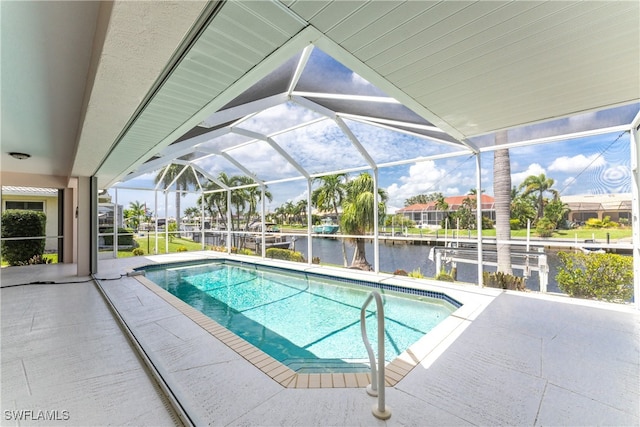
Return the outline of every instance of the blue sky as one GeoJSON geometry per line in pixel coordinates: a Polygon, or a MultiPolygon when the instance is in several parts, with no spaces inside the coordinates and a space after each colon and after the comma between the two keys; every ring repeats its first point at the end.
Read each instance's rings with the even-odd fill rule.
{"type": "MultiPolygon", "coordinates": [[[[619,138],[620,134],[609,134],[568,141],[510,149],[512,184],[517,186],[528,176],[543,173],[556,181],[554,186],[562,195],[624,193],[630,192],[630,155],[629,136],[627,132],[619,138]]],[[[473,156],[464,156],[435,161],[431,160],[413,164],[380,169],[380,185],[387,190],[389,197],[388,205],[390,212],[402,207],[405,199],[418,194],[436,192],[441,192],[446,195],[463,195],[476,186],[476,162],[473,156]]],[[[306,198],[307,190],[305,181],[295,181],[268,186],[275,199],[266,205],[272,210],[289,200],[295,202],[306,198]]],[[[155,197],[153,191],[129,190],[119,189],[117,202],[127,207],[130,201],[140,201],[153,210],[155,197]]],[[[481,161],[482,186],[487,194],[493,194],[493,152],[482,154],[481,161]]],[[[187,195],[181,200],[182,209],[196,204],[197,195],[187,195]]],[[[158,194],[158,213],[164,217],[164,195],[158,194]]],[[[174,215],[175,196],[171,193],[168,199],[170,216],[174,215]]],[[[268,160],[256,167],[273,168],[273,161],[268,160]]],[[[407,145],[404,136],[394,148],[398,150],[407,145]]],[[[387,141],[385,145],[387,149],[393,145],[393,141],[387,141]]],[[[333,155],[329,160],[342,162],[333,155]]]]}

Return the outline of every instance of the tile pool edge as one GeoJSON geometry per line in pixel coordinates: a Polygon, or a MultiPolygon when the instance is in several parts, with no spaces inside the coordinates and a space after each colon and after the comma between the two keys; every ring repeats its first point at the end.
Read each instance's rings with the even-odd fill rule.
{"type": "MultiPolygon", "coordinates": [[[[134,275],[137,281],[235,352],[282,386],[288,388],[363,388],[370,384],[370,373],[298,373],[283,364],[219,324],[212,319],[173,295],[142,275],[134,275]]],[[[394,386],[426,358],[433,354],[440,345],[457,331],[465,329],[469,322],[468,315],[462,313],[472,313],[477,311],[476,303],[471,311],[468,302],[464,302],[460,307],[391,362],[386,365],[385,374],[385,386],[394,386]]],[[[262,266],[286,268],[309,273],[310,268],[293,268],[287,263],[262,263],[252,259],[245,262],[262,266]]],[[[217,260],[221,261],[242,262],[246,260],[230,259],[226,257],[193,260],[203,262],[217,260]]],[[[420,290],[423,286],[412,286],[401,281],[390,285],[394,287],[401,287],[420,290]]],[[[353,274],[337,274],[340,278],[361,281],[368,281],[362,278],[353,278],[353,274]]],[[[369,278],[368,282],[378,284],[395,276],[385,277],[374,280],[369,278]]],[[[334,277],[335,272],[314,273],[315,274],[334,277]]],[[[182,264],[182,262],[170,262],[166,265],[182,264]]],[[[458,303],[460,296],[455,298],[446,295],[458,303]]],[[[158,267],[160,264],[151,264],[147,267],[158,267]]],[[[461,291],[446,289],[448,293],[461,291]]],[[[444,294],[446,291],[430,291],[444,294]]],[[[138,267],[135,271],[145,267],[138,267]]],[[[443,299],[444,302],[451,303],[447,300],[443,299]]]]}

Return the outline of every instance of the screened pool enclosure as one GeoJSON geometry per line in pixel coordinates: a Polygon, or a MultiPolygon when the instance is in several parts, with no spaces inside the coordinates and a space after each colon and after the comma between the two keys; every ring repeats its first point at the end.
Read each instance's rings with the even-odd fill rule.
{"type": "MultiPolygon", "coordinates": [[[[496,237],[483,238],[476,225],[483,222],[479,199],[471,197],[474,225],[463,230],[455,222],[424,232],[387,221],[409,196],[433,193],[452,195],[493,193],[493,155],[496,150],[508,148],[513,159],[547,157],[552,166],[548,173],[561,172],[561,160],[584,158],[583,164],[573,171],[573,176],[556,184],[560,196],[582,192],[590,194],[627,193],[631,196],[633,186],[630,158],[635,154],[637,126],[640,120],[638,103],[517,127],[500,132],[460,138],[434,125],[324,52],[321,48],[310,45],[198,124],[109,189],[113,209],[129,209],[128,203],[144,201],[144,210],[136,224],[145,254],[170,252],[174,237],[196,243],[183,249],[214,249],[226,252],[251,253],[265,258],[268,247],[303,249],[305,261],[350,265],[355,241],[360,239],[368,243],[371,269],[380,272],[380,245],[405,245],[465,246],[465,262],[474,264],[474,281],[479,283],[483,271],[495,269],[496,237]],[[330,262],[314,254],[314,241],[327,238],[316,226],[323,217],[339,223],[343,208],[319,204],[313,195],[325,182],[324,177],[338,175],[344,184],[364,173],[372,177],[374,205],[386,200],[385,210],[373,210],[371,227],[363,234],[338,233],[329,237],[346,243],[347,249],[339,261],[330,262]],[[295,214],[285,212],[286,205],[299,207],[295,214]]],[[[532,270],[548,272],[548,266],[540,264],[539,247],[576,248],[577,239],[546,243],[527,237],[507,242],[522,253],[511,256],[517,274],[530,275],[532,270]]],[[[539,163],[511,165],[513,177],[548,172],[539,163]]],[[[601,242],[605,249],[632,251],[631,239],[601,242]]],[[[106,245],[102,248],[117,256],[118,247],[106,245]]],[[[111,223],[107,234],[118,229],[111,223]]]]}

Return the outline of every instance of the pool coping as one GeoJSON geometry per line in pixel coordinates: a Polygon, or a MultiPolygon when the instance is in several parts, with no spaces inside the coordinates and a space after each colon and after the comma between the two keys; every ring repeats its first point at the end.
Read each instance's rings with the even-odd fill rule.
{"type": "MultiPolygon", "coordinates": [[[[415,367],[429,359],[429,365],[444,350],[443,346],[451,343],[450,338],[456,336],[501,292],[494,289],[486,289],[468,285],[446,284],[444,286],[427,279],[412,279],[388,274],[367,272],[283,261],[241,256],[231,256],[212,254],[186,262],[225,260],[236,262],[240,261],[269,267],[284,268],[301,272],[312,272],[323,275],[359,281],[390,284],[394,286],[431,292],[443,293],[459,302],[461,306],[387,365],[385,369],[385,386],[394,386],[406,376],[415,367]]],[[[364,388],[372,382],[370,372],[310,373],[298,373],[216,322],[212,319],[137,272],[140,267],[158,267],[158,264],[148,264],[129,271],[137,281],[235,352],[269,377],[285,388],[307,389],[312,388],[364,388]]],[[[179,264],[185,261],[167,262],[167,264],[179,264]]]]}

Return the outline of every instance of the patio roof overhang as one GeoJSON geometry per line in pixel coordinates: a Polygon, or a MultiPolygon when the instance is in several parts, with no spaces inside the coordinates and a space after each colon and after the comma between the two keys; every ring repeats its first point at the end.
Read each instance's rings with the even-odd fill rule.
{"type": "MultiPolygon", "coordinates": [[[[638,13],[637,5],[616,5],[612,8],[592,4],[419,2],[413,5],[399,4],[329,3],[327,7],[244,2],[224,4],[214,15],[120,143],[125,147],[153,147],[154,157],[144,156],[115,179],[129,180],[180,160],[196,165],[204,176],[213,177],[222,169],[250,176],[257,184],[307,178],[329,173],[361,170],[495,149],[494,132],[513,128],[506,145],[517,146],[627,129],[637,113],[640,83],[638,51],[622,41],[638,31],[618,22],[638,13]],[[355,130],[363,126],[373,126],[418,139],[415,156],[397,158],[385,149],[387,157],[375,155],[376,148],[355,130]],[[315,127],[343,142],[326,146],[316,140],[316,151],[339,150],[348,161],[323,164],[307,148],[292,142],[315,127]],[[257,152],[286,159],[288,173],[275,175],[251,155],[257,152]],[[162,125],[169,116],[174,129],[160,141],[162,125]],[[614,47],[621,53],[614,59],[603,53],[614,47]],[[594,112],[604,109],[606,119],[596,120],[594,112]],[[256,17],[250,26],[243,21],[248,15],[256,17]],[[235,24],[230,32],[221,31],[230,23],[235,24]],[[289,114],[300,120],[281,120],[289,114]],[[279,122],[264,123],[276,115],[279,122]],[[567,119],[581,113],[583,117],[567,119]]],[[[119,143],[98,171],[111,175],[124,164],[119,143]]]]}
{"type": "MultiPolygon", "coordinates": [[[[255,172],[250,158],[237,155],[253,144],[260,144],[286,159],[292,174],[271,180],[297,179],[333,171],[305,164],[295,157],[296,147],[287,146],[280,135],[305,127],[330,125],[354,154],[355,163],[344,167],[355,170],[395,163],[496,149],[493,133],[509,129],[508,146],[545,142],[597,133],[629,130],[638,119],[640,92],[640,54],[638,50],[640,6],[637,2],[462,2],[440,1],[402,2],[272,1],[157,3],[117,1],[97,7],[90,2],[3,4],[3,148],[38,151],[38,163],[18,164],[3,153],[3,171],[96,177],[102,189],[174,161],[218,158],[255,172]],[[367,125],[414,137],[433,149],[411,158],[379,158],[354,128],[367,125]],[[272,108],[290,108],[307,111],[314,119],[298,123],[285,123],[264,133],[246,124],[272,108]],[[66,91],[33,91],[36,70],[43,67],[30,56],[20,55],[16,49],[46,51],[62,60],[48,67],[47,79],[66,91]],[[29,142],[17,136],[33,121],[48,124],[53,116],[59,122],[29,142]],[[322,72],[323,59],[331,58],[353,73],[351,82],[322,72]],[[72,53],[60,45],[79,46],[72,53]]],[[[255,175],[259,182],[269,182],[270,177],[255,175]]]]}

